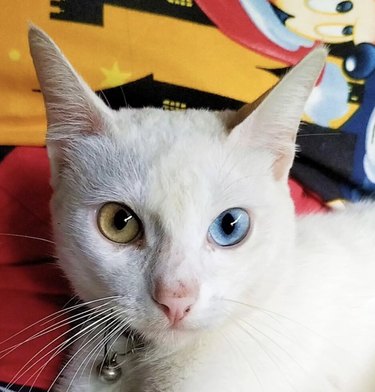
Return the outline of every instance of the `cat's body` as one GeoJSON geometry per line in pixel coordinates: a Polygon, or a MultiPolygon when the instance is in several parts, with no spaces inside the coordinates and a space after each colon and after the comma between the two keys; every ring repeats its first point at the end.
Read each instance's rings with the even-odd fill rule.
{"type": "MultiPolygon", "coordinates": [[[[130,392],[135,391],[214,392],[275,392],[291,392],[295,391],[312,392],[370,392],[375,390],[375,313],[374,256],[371,249],[375,241],[375,207],[372,203],[352,207],[345,211],[301,217],[297,219],[297,246],[293,256],[287,259],[279,258],[280,270],[272,284],[272,291],[260,309],[237,305],[238,315],[213,332],[202,334],[198,344],[167,356],[160,360],[137,363],[138,371],[129,374],[129,364],[138,357],[128,356],[123,367],[124,380],[114,385],[105,386],[93,375],[89,376],[91,370],[91,363],[72,384],[72,391],[109,391],[130,392]]],[[[64,392],[85,355],[80,356],[65,374],[67,378],[57,390],[64,392]]],[[[249,296],[243,303],[258,303],[249,296]]],[[[126,345],[121,341],[118,349],[126,345]]]]}
{"type": "Polygon", "coordinates": [[[154,109],[111,111],[90,91],[50,40],[41,32],[32,27],[30,34],[31,49],[46,103],[49,126],[48,139],[54,194],[51,204],[55,237],[60,264],[80,298],[90,302],[95,318],[89,319],[73,349],[56,387],[56,391],[99,392],[232,392],[373,392],[375,387],[375,262],[372,254],[375,241],[375,204],[366,204],[350,207],[346,211],[296,218],[287,183],[288,172],[294,156],[294,139],[304,104],[324,62],[324,51],[319,49],[287,76],[248,118],[241,113],[210,113],[205,111],[167,112],[154,109]],[[98,379],[97,366],[103,359],[105,341],[110,352],[117,351],[124,375],[114,384],[104,383],[98,379]],[[125,334],[135,334],[144,346],[139,351],[122,355],[127,349],[125,334]]]}

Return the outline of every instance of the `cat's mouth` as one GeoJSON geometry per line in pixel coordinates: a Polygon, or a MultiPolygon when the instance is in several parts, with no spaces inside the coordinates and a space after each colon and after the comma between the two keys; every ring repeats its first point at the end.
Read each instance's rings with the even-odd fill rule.
{"type": "Polygon", "coordinates": [[[160,346],[171,349],[183,346],[196,338],[202,330],[200,327],[191,325],[185,321],[175,324],[171,324],[159,319],[159,320],[154,323],[146,323],[149,325],[143,325],[137,330],[134,329],[124,332],[123,336],[140,344],[142,343],[147,346],[160,346]]]}

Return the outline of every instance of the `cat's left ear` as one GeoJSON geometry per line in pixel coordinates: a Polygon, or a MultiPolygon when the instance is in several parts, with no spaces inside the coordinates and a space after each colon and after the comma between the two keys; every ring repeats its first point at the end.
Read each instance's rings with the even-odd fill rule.
{"type": "Polygon", "coordinates": [[[266,93],[264,99],[261,103],[257,102],[255,110],[244,119],[246,112],[250,111],[246,107],[238,112],[238,120],[234,119],[238,124],[232,130],[229,136],[229,140],[234,143],[247,144],[254,148],[259,148],[269,151],[273,157],[273,171],[275,179],[286,181],[294,158],[296,136],[305,105],[308,98],[324,66],[327,55],[326,49],[318,48],[308,55],[283,78],[271,91],[266,93]]]}
{"type": "Polygon", "coordinates": [[[102,133],[109,129],[112,122],[112,112],[77,73],[54,42],[40,29],[32,25],[29,29],[29,40],[30,50],[45,103],[47,120],[47,147],[51,171],[51,184],[54,188],[58,182],[65,163],[70,144],[75,142],[79,137],[102,133]]]}
{"type": "Polygon", "coordinates": [[[48,127],[47,134],[47,141],[55,141],[71,139],[78,135],[98,133],[102,131],[105,126],[106,122],[111,115],[110,110],[77,73],[51,38],[38,27],[31,25],[29,29],[29,42],[30,50],[45,103],[48,127]]]}

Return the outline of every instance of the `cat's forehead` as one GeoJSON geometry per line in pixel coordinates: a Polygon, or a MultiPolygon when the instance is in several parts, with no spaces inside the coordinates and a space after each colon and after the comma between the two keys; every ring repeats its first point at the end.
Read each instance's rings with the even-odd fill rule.
{"type": "Polygon", "coordinates": [[[262,173],[263,169],[261,160],[255,159],[250,151],[229,144],[225,116],[217,113],[201,111],[169,112],[154,109],[126,110],[116,113],[112,133],[81,139],[72,152],[71,159],[72,173],[69,177],[74,179],[70,182],[72,190],[81,200],[95,204],[111,201],[124,202],[136,210],[145,208],[167,220],[173,210],[173,219],[186,222],[195,215],[200,216],[200,209],[206,211],[212,208],[217,212],[226,207],[232,207],[246,202],[244,189],[255,179],[247,173],[262,173]]]}
{"type": "Polygon", "coordinates": [[[143,111],[126,111],[118,114],[119,116],[117,136],[125,155],[132,151],[127,163],[137,160],[140,177],[132,183],[142,182],[137,191],[133,188],[132,198],[137,192],[139,200],[134,200],[135,205],[141,203],[141,208],[159,217],[164,227],[175,234],[181,230],[198,229],[202,222],[202,230],[206,230],[206,215],[209,220],[223,209],[245,204],[248,200],[235,190],[240,187],[244,190],[243,180],[246,175],[242,169],[245,165],[253,171],[255,164],[247,165],[248,151],[243,155],[235,146],[228,144],[228,130],[226,124],[227,114],[201,111],[171,112],[148,109],[143,111]]]}
{"type": "Polygon", "coordinates": [[[70,158],[68,168],[73,170],[72,177],[77,176],[76,183],[84,185],[88,189],[108,190],[116,184],[116,188],[140,181],[144,187],[157,172],[161,175],[169,176],[181,166],[192,165],[198,160],[204,160],[206,156],[213,154],[217,147],[223,145],[227,135],[225,124],[216,113],[192,110],[184,112],[170,112],[157,109],[144,109],[140,110],[127,109],[117,112],[113,112],[113,121],[105,132],[89,136],[82,136],[75,139],[68,153],[70,158]]]}
{"type": "MultiPolygon", "coordinates": [[[[135,155],[132,159],[138,160],[139,168],[143,173],[144,182],[154,196],[159,189],[170,190],[169,194],[181,192],[185,194],[193,191],[198,194],[203,177],[207,181],[204,171],[210,170],[213,178],[215,169],[223,158],[228,131],[220,113],[192,110],[178,112],[163,111],[155,109],[145,109],[143,110],[127,110],[118,113],[116,139],[124,152],[131,150],[135,155]]],[[[205,181],[206,188],[210,185],[205,181]]]]}
{"type": "Polygon", "coordinates": [[[146,143],[151,150],[161,147],[172,147],[178,141],[183,139],[187,141],[192,138],[199,137],[201,140],[214,137],[223,136],[227,133],[225,121],[226,116],[224,113],[199,110],[173,111],[162,110],[153,108],[141,109],[125,109],[115,113],[114,119],[117,130],[117,138],[129,144],[142,144],[146,143]]]}
{"type": "Polygon", "coordinates": [[[198,173],[208,167],[215,166],[217,162],[221,160],[225,149],[228,132],[222,114],[218,113],[199,110],[176,111],[172,112],[155,109],[146,109],[142,110],[126,110],[117,114],[116,125],[117,129],[114,134],[115,142],[125,155],[131,151],[133,161],[137,159],[139,166],[143,166],[143,173],[149,183],[152,179],[157,182],[174,179],[175,186],[179,185],[179,180],[188,181],[189,177],[199,177],[198,173]]]}

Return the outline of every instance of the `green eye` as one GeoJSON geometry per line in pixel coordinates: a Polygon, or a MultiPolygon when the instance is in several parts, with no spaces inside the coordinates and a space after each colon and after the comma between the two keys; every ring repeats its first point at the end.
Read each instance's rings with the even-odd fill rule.
{"type": "Polygon", "coordinates": [[[131,209],[124,205],[115,202],[111,202],[103,205],[100,209],[97,216],[97,224],[100,231],[106,238],[114,242],[124,244],[130,243],[140,236],[141,232],[141,224],[139,219],[135,213],[131,209]]]}

